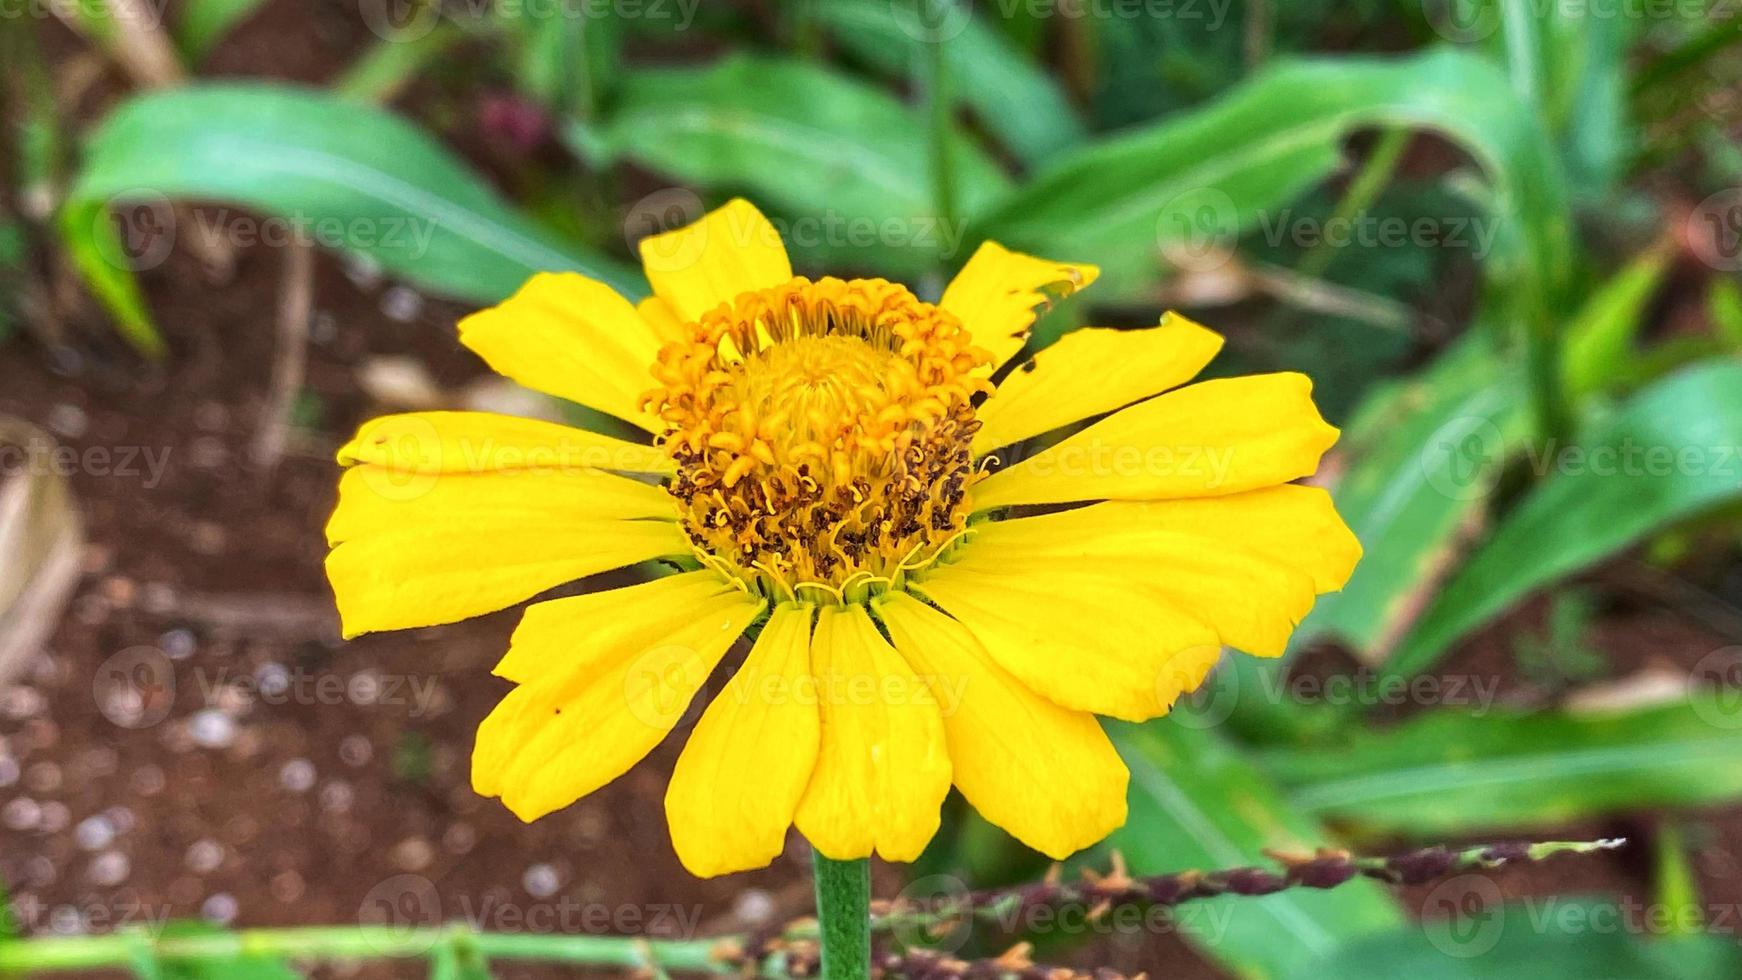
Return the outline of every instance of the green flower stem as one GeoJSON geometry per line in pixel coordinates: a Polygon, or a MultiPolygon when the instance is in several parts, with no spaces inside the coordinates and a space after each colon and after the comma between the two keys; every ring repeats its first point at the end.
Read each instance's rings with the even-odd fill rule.
{"type": "Polygon", "coordinates": [[[274,956],[306,961],[330,961],[428,958],[439,946],[463,939],[483,958],[633,968],[658,967],[675,971],[725,973],[735,967],[714,955],[718,940],[648,940],[632,937],[475,933],[464,927],[406,929],[391,927],[313,927],[247,930],[223,933],[153,937],[137,930],[101,936],[45,937],[0,941],[0,976],[26,976],[36,972],[123,968],[136,961],[142,948],[158,962],[188,963],[251,956],[274,956]]]}
{"type": "Polygon", "coordinates": [[[864,980],[869,976],[870,954],[870,875],[868,859],[837,861],[813,851],[821,957],[820,977],[824,980],[864,980]]]}

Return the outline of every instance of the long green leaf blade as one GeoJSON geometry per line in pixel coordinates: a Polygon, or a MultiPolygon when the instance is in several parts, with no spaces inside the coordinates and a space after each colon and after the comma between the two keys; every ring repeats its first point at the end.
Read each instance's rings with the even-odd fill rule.
{"type": "Polygon", "coordinates": [[[1085,128],[1052,77],[1029,62],[1006,38],[971,13],[968,5],[947,5],[934,29],[921,23],[912,5],[886,0],[834,0],[814,5],[815,16],[830,29],[841,44],[867,63],[897,79],[910,74],[915,58],[924,57],[923,44],[942,43],[953,97],[971,106],[977,119],[1024,163],[1033,166],[1046,162],[1085,140],[1085,128]]]}
{"type": "MultiPolygon", "coordinates": [[[[858,258],[856,265],[875,265],[887,274],[919,272],[960,250],[962,229],[942,226],[935,215],[925,122],[911,108],[878,89],[814,65],[789,60],[738,55],[706,68],[644,69],[623,79],[615,109],[599,126],[576,125],[569,135],[585,154],[601,161],[623,157],[701,188],[746,191],[794,219],[786,238],[793,251],[830,260],[858,258]]],[[[969,213],[1004,191],[1009,180],[977,146],[958,134],[949,147],[959,206],[969,213]]]]}
{"type": "Polygon", "coordinates": [[[263,84],[201,85],[137,97],[122,104],[91,136],[84,165],[69,196],[79,206],[151,195],[237,204],[273,215],[312,235],[321,244],[369,256],[389,272],[442,294],[486,303],[501,299],[539,270],[573,270],[593,276],[636,298],[647,290],[636,272],[547,232],[509,206],[476,175],[419,129],[389,112],[314,91],[263,84]]]}
{"type": "Polygon", "coordinates": [[[1574,446],[1547,445],[1534,448],[1528,461],[1546,479],[1517,506],[1437,596],[1387,662],[1387,671],[1407,677],[1431,667],[1454,642],[1518,602],[1532,590],[1590,566],[1634,544],[1653,531],[1742,497],[1742,464],[1736,447],[1742,446],[1742,364],[1726,360],[1692,366],[1645,389],[1574,446]]]}
{"type": "MultiPolygon", "coordinates": [[[[1480,518],[1504,460],[1505,446],[1516,444],[1528,428],[1522,370],[1494,350],[1485,331],[1458,342],[1418,376],[1373,388],[1344,432],[1338,451],[1348,462],[1332,488],[1338,511],[1364,545],[1364,557],[1343,590],[1322,597],[1295,634],[1297,647],[1330,636],[1347,645],[1363,663],[1379,664],[1420,610],[1426,592],[1456,560],[1460,533],[1480,518]]],[[[1265,740],[1304,736],[1346,718],[1345,712],[1311,710],[1281,693],[1287,662],[1241,656],[1220,667],[1230,675],[1214,679],[1216,703],[1245,734],[1265,740]]]]}
{"type": "Polygon", "coordinates": [[[183,6],[174,28],[175,39],[184,59],[193,65],[201,62],[228,32],[255,13],[264,4],[264,0],[188,0],[183,6]]]}
{"type": "Polygon", "coordinates": [[[1622,711],[1520,713],[1482,708],[1483,693],[1471,690],[1477,709],[1435,711],[1389,731],[1358,731],[1319,747],[1275,750],[1262,754],[1263,769],[1289,790],[1292,801],[1306,811],[1364,834],[1431,839],[1446,835],[1553,827],[1623,809],[1708,805],[1742,798],[1742,708],[1734,691],[1700,691],[1674,703],[1622,711]]]}
{"type": "Polygon", "coordinates": [[[1262,213],[1287,202],[1331,173],[1340,161],[1340,141],[1357,128],[1377,126],[1421,127],[1445,133],[1479,160],[1492,186],[1493,214],[1501,224],[1489,270],[1491,281],[1512,286],[1534,304],[1565,273],[1572,244],[1565,192],[1557,161],[1530,107],[1517,100],[1502,72],[1480,56],[1447,50],[1400,60],[1326,59],[1280,63],[1202,109],[1168,118],[1067,155],[975,222],[977,235],[1054,255],[1099,263],[1113,292],[1129,291],[1151,280],[1168,247],[1232,242],[1239,232],[1254,227],[1262,213]]]}

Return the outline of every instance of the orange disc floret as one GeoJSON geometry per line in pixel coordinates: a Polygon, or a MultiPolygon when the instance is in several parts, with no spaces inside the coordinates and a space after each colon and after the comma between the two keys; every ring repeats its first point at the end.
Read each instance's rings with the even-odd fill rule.
{"type": "Polygon", "coordinates": [[[742,294],[687,326],[687,339],[665,346],[653,373],[662,386],[649,396],[649,408],[668,424],[662,443],[678,466],[670,489],[683,505],[685,528],[702,556],[771,596],[821,598],[893,585],[907,568],[946,545],[966,525],[975,393],[990,389],[982,370],[990,360],[953,315],[919,300],[903,286],[882,280],[799,279],[775,287],[742,294]]]}

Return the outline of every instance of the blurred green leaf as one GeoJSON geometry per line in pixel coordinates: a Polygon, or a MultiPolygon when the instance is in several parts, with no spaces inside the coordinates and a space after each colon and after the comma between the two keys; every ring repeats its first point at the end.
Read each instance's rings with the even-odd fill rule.
{"type": "Polygon", "coordinates": [[[1472,880],[1468,885],[1430,893],[1425,921],[1356,941],[1328,956],[1299,959],[1285,976],[1291,980],[1403,978],[1423,980],[1719,980],[1742,975],[1742,951],[1726,937],[1712,936],[1677,942],[1648,942],[1631,928],[1627,912],[1606,899],[1558,896],[1502,906],[1486,904],[1501,895],[1497,885],[1490,894],[1472,880]]]}
{"type": "MultiPolygon", "coordinates": [[[[1418,376],[1376,386],[1345,431],[1337,452],[1348,462],[1333,488],[1338,510],[1365,548],[1365,556],[1342,591],[1323,596],[1295,634],[1297,648],[1329,635],[1349,645],[1361,660],[1376,664],[1422,606],[1426,591],[1455,559],[1460,531],[1480,517],[1508,445],[1514,445],[1527,428],[1521,369],[1495,353],[1485,332],[1476,331],[1461,340],[1418,376]]],[[[1232,720],[1247,735],[1266,739],[1302,736],[1306,727],[1334,723],[1339,713],[1307,711],[1292,699],[1272,697],[1287,662],[1239,656],[1221,668],[1234,676],[1217,681],[1238,686],[1232,720]]]]}
{"type": "MultiPolygon", "coordinates": [[[[1625,809],[1697,806],[1742,799],[1742,769],[1733,762],[1742,755],[1742,694],[1730,689],[1700,690],[1672,703],[1626,710],[1518,712],[1489,708],[1492,692],[1469,686],[1456,696],[1469,698],[1475,708],[1434,710],[1390,730],[1350,730],[1341,737],[1309,748],[1280,748],[1259,754],[1264,770],[1287,789],[1294,805],[1363,836],[1398,836],[1425,840],[1444,835],[1549,827],[1625,809]]],[[[1455,694],[1439,680],[1436,696],[1449,700],[1455,694]]]]}
{"type": "Polygon", "coordinates": [[[125,339],[142,354],[151,358],[162,357],[166,348],[141,294],[128,252],[129,248],[105,203],[100,200],[79,200],[71,195],[57,218],[56,231],[68,257],[86,285],[110,314],[125,339]]]}
{"type": "Polygon", "coordinates": [[[1440,51],[1403,60],[1353,58],[1284,62],[1266,70],[1207,106],[1071,152],[975,221],[975,234],[1059,258],[1097,262],[1112,292],[1125,295],[1155,278],[1169,248],[1207,257],[1333,171],[1341,161],[1340,143],[1351,131],[1370,126],[1420,127],[1445,132],[1480,161],[1492,186],[1492,215],[1500,224],[1488,269],[1490,289],[1509,303],[1509,323],[1531,323],[1567,271],[1572,242],[1559,166],[1531,110],[1513,95],[1503,74],[1482,57],[1454,51],[1440,51]]]}
{"type": "Polygon", "coordinates": [[[1398,591],[1427,582],[1450,561],[1456,531],[1480,513],[1497,472],[1492,454],[1525,432],[1519,366],[1494,351],[1486,334],[1474,331],[1448,350],[1423,373],[1377,387],[1347,427],[1339,449],[1349,462],[1333,487],[1339,511],[1367,550],[1351,581],[1340,591],[1322,598],[1305,625],[1306,632],[1335,634],[1350,643],[1369,660],[1378,658],[1387,639],[1395,636],[1410,615],[1409,596],[1398,591]]]}
{"type": "Polygon", "coordinates": [[[24,270],[27,246],[23,225],[0,211],[0,342],[4,342],[17,327],[16,311],[18,295],[23,290],[24,270]]]}
{"type": "Polygon", "coordinates": [[[428,780],[432,770],[433,751],[429,738],[416,730],[409,730],[402,733],[396,742],[390,763],[390,768],[395,779],[409,783],[420,784],[428,780]]]}
{"type": "Polygon", "coordinates": [[[1742,363],[1717,361],[1691,366],[1642,390],[1576,444],[1531,446],[1529,463],[1545,479],[1525,497],[1436,597],[1385,665],[1395,675],[1410,676],[1429,668],[1457,640],[1515,604],[1531,591],[1601,561],[1665,526],[1742,497],[1742,464],[1736,447],[1742,446],[1742,363]]]}
{"type": "Polygon", "coordinates": [[[175,40],[184,60],[191,64],[200,64],[227,33],[262,7],[266,0],[189,0],[182,4],[180,15],[173,30],[175,40]]]}
{"type": "Polygon", "coordinates": [[[1597,393],[1629,373],[1635,342],[1644,324],[1644,315],[1667,269],[1671,255],[1667,248],[1655,247],[1636,258],[1591,294],[1566,328],[1562,346],[1563,385],[1569,397],[1576,399],[1597,393]]]}
{"type": "MultiPolygon", "coordinates": [[[[892,274],[912,274],[959,250],[961,229],[941,227],[934,215],[925,122],[913,109],[883,92],[815,65],[789,60],[735,55],[705,69],[643,69],[622,78],[618,101],[600,125],[575,124],[569,136],[584,153],[599,163],[622,157],[698,187],[746,191],[794,220],[786,242],[796,252],[880,267],[892,274]]],[[[970,212],[1000,193],[1009,181],[971,141],[958,135],[950,149],[959,205],[970,212]]]]}
{"type": "Polygon", "coordinates": [[[1545,629],[1540,633],[1522,630],[1510,637],[1510,643],[1521,677],[1527,682],[1546,691],[1559,692],[1577,684],[1593,682],[1612,673],[1613,667],[1604,651],[1590,643],[1597,605],[1586,589],[1562,588],[1551,592],[1545,629]]]}
{"type": "Polygon", "coordinates": [[[0,944],[4,944],[16,938],[19,932],[15,918],[13,906],[4,881],[0,881],[0,944]]]}
{"type": "MultiPolygon", "coordinates": [[[[959,4],[942,16],[935,30],[942,43],[953,98],[970,106],[978,120],[1024,163],[1033,167],[1084,141],[1085,129],[1051,75],[1031,62],[996,30],[972,15],[970,4],[959,4]]],[[[914,12],[914,3],[896,0],[827,0],[812,7],[819,21],[829,27],[840,44],[872,66],[900,80],[907,77],[931,34],[914,12]]]]}
{"type": "Polygon", "coordinates": [[[1550,130],[1559,144],[1570,187],[1579,198],[1597,204],[1606,198],[1620,177],[1631,144],[1626,95],[1626,50],[1633,18],[1609,16],[1587,4],[1527,4],[1542,17],[1539,38],[1544,75],[1543,107],[1550,130]]]}
{"type": "Polygon", "coordinates": [[[1668,933],[1683,938],[1701,935],[1706,922],[1694,860],[1693,849],[1689,845],[1683,822],[1670,818],[1662,822],[1653,839],[1653,897],[1657,905],[1670,911],[1673,916],[1668,933]]]}
{"type": "Polygon", "coordinates": [[[514,34],[518,41],[513,51],[515,82],[531,97],[551,109],[590,119],[607,93],[602,89],[621,75],[619,50],[625,25],[621,18],[596,15],[590,9],[561,4],[497,4],[494,13],[514,34]]]}
{"type": "Polygon", "coordinates": [[[1683,42],[1654,58],[1648,56],[1642,67],[1632,75],[1631,94],[1636,98],[1647,95],[1671,82],[1684,82],[1679,87],[1683,97],[1697,97],[1705,86],[1685,82],[1685,76],[1704,66],[1714,58],[1742,40],[1742,36],[1727,19],[1706,20],[1702,18],[1694,21],[1696,29],[1688,32],[1683,42]]]}
{"type": "MultiPolygon", "coordinates": [[[[1095,128],[1109,130],[1147,123],[1161,116],[1188,110],[1241,81],[1248,73],[1244,55],[1244,31],[1237,28],[1244,9],[1231,4],[1202,4],[1192,8],[1176,5],[1178,16],[1125,18],[1096,17],[1068,26],[1058,17],[1049,22],[1074,43],[1066,58],[1090,62],[1081,72],[1093,83],[1092,108],[1095,128]]],[[[1271,5],[1271,11],[1287,18],[1295,7],[1311,6],[1305,3],[1271,5]]],[[[1345,4],[1338,12],[1346,17],[1350,8],[1345,4]]]]}
{"type": "Polygon", "coordinates": [[[412,82],[420,71],[454,47],[464,37],[459,28],[449,23],[437,23],[429,32],[413,37],[380,38],[348,67],[332,85],[334,93],[344,98],[363,103],[383,104],[412,82]]]}
{"type": "Polygon", "coordinates": [[[1721,277],[1713,279],[1708,287],[1706,309],[1714,327],[1714,331],[1723,346],[1733,351],[1742,351],[1742,288],[1732,279],[1721,277]]]}
{"type": "Polygon", "coordinates": [[[136,97],[123,103],[94,132],[70,197],[80,208],[159,195],[238,204],[263,211],[310,233],[318,243],[368,256],[391,273],[439,293],[480,302],[498,301],[540,270],[575,270],[602,280],[634,299],[645,294],[646,287],[635,271],[552,235],[512,209],[477,175],[419,129],[395,115],[321,92],[263,84],[236,83],[194,86],[136,97]]]}
{"type": "MultiPolygon", "coordinates": [[[[239,953],[233,957],[213,956],[157,963],[159,971],[153,975],[166,980],[301,980],[301,976],[284,958],[269,954],[239,953]]],[[[226,935],[224,930],[197,919],[165,923],[159,938],[169,938],[226,935]]]]}
{"type": "MultiPolygon", "coordinates": [[[[1308,851],[1328,841],[1316,823],[1291,807],[1268,779],[1236,749],[1211,730],[1162,719],[1147,725],[1109,723],[1109,731],[1131,771],[1128,821],[1107,840],[1124,855],[1133,874],[1159,874],[1191,868],[1222,868],[1265,863],[1265,849],[1308,851]]],[[[1229,896],[1178,908],[1173,923],[1204,953],[1241,977],[1278,977],[1303,956],[1326,955],[1354,937],[1401,925],[1402,915],[1379,885],[1360,879],[1328,891],[1291,890],[1259,898],[1229,896]]]]}
{"type": "Polygon", "coordinates": [[[488,965],[479,952],[475,942],[463,934],[438,944],[431,950],[429,980],[489,980],[492,974],[488,965]]]}

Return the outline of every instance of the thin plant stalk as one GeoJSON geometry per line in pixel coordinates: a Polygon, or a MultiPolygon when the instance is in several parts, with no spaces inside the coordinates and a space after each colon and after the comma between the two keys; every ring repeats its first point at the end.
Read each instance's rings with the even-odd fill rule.
{"type": "Polygon", "coordinates": [[[864,980],[869,976],[870,954],[870,875],[868,859],[836,861],[814,851],[813,871],[816,893],[822,980],[864,980]]]}

